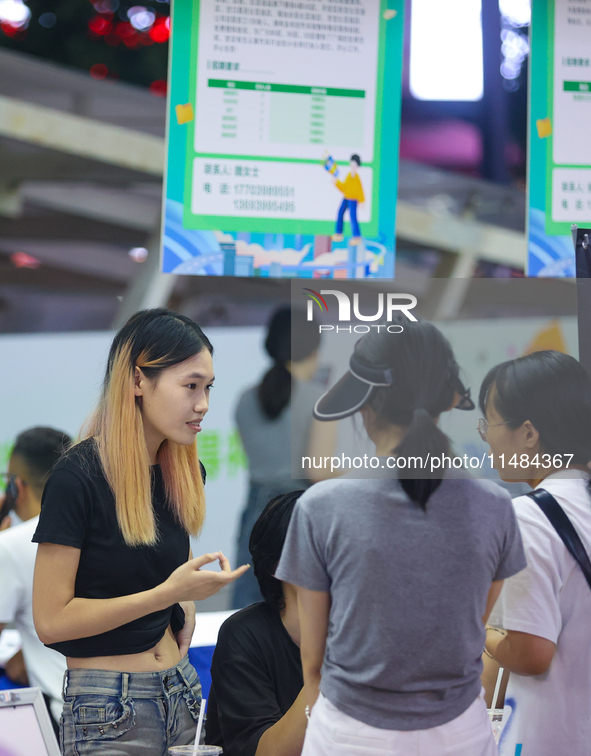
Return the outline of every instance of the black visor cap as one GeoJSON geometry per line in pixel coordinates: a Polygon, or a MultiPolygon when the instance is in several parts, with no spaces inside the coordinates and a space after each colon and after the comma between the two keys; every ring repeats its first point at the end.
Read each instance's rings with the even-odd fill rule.
{"type": "Polygon", "coordinates": [[[313,412],[315,419],[322,421],[329,421],[342,419],[354,414],[367,404],[373,392],[374,386],[358,379],[351,372],[347,372],[332,388],[320,397],[315,406],[313,412]]]}
{"type": "MultiPolygon", "coordinates": [[[[368,379],[362,380],[349,370],[335,385],[320,397],[315,406],[313,412],[315,418],[320,421],[330,421],[342,419],[355,414],[369,402],[375,388],[386,385],[382,383],[371,383],[368,379]]],[[[466,389],[457,376],[453,381],[453,388],[460,397],[455,409],[470,411],[476,408],[470,394],[470,388],[466,389]]]]}

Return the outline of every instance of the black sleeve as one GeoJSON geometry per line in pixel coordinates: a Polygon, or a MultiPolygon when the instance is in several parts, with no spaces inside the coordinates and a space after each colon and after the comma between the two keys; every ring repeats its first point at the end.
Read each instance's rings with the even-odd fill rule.
{"type": "Polygon", "coordinates": [[[207,483],[206,482],[207,472],[206,474],[206,469],[201,461],[199,461],[201,474],[203,484],[207,483]]]}
{"type": "Polygon", "coordinates": [[[253,638],[248,633],[241,633],[235,625],[232,633],[220,633],[212,664],[212,683],[215,688],[218,722],[224,745],[224,756],[254,756],[261,736],[270,727],[283,717],[275,692],[277,681],[271,680],[265,660],[261,658],[260,650],[253,638]]]}
{"type": "Polygon", "coordinates": [[[70,546],[81,549],[84,542],[90,516],[90,498],[81,479],[76,474],[64,469],[58,469],[53,471],[48,480],[43,493],[41,511],[38,524],[32,540],[37,543],[42,543],[46,542],[70,546]]]}

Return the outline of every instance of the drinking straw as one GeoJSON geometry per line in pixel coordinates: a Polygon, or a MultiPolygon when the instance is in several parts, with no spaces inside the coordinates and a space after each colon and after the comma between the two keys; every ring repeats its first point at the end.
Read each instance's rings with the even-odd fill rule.
{"type": "Polygon", "coordinates": [[[502,680],[504,669],[499,667],[499,670],[493,695],[491,707],[493,711],[496,709],[496,705],[499,692],[502,680]]]}
{"type": "Polygon", "coordinates": [[[197,727],[196,732],[195,741],[192,756],[196,756],[198,750],[203,722],[207,700],[202,698],[201,702],[199,715],[197,727]]]}

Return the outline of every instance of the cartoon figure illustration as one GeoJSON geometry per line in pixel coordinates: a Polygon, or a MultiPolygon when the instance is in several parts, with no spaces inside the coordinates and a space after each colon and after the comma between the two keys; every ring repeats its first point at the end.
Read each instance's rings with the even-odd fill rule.
{"type": "Polygon", "coordinates": [[[351,245],[358,245],[362,242],[357,216],[357,206],[365,201],[363,187],[358,172],[361,162],[359,155],[353,154],[350,159],[350,171],[343,182],[338,179],[338,169],[332,158],[328,157],[325,161],[324,166],[333,176],[333,180],[337,188],[343,193],[344,197],[339,209],[335,232],[332,236],[332,241],[343,241],[344,214],[348,208],[352,232],[351,245]],[[330,160],[330,168],[328,164],[330,160]]]}

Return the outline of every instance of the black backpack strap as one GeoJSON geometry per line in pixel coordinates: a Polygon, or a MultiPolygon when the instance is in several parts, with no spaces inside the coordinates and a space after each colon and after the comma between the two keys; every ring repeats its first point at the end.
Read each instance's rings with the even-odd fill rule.
{"type": "Polygon", "coordinates": [[[568,550],[580,567],[591,589],[591,562],[583,544],[572,523],[556,499],[550,493],[543,489],[537,489],[525,495],[533,499],[538,505],[550,522],[568,550]]]}

